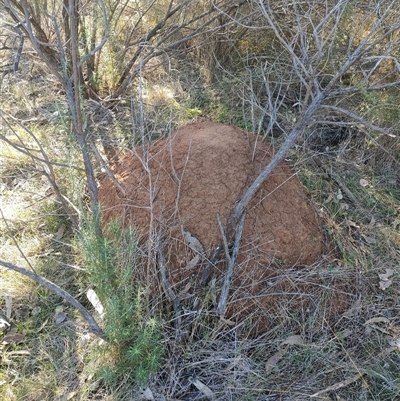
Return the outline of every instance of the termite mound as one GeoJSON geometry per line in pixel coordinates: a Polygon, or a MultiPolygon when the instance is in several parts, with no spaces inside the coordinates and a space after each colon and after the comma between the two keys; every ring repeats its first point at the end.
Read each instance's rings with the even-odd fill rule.
{"type": "MultiPolygon", "coordinates": [[[[113,172],[124,191],[119,190],[107,175],[99,177],[99,199],[102,207],[104,225],[116,218],[123,226],[131,225],[136,229],[142,244],[152,241],[154,245],[161,232],[166,245],[165,251],[170,284],[176,293],[194,294],[207,263],[207,258],[222,241],[221,231],[218,225],[217,215],[224,228],[235,205],[254,180],[271,159],[273,154],[270,146],[259,137],[235,127],[211,122],[202,122],[186,125],[167,137],[158,140],[150,144],[144,154],[141,146],[120,156],[118,162],[113,165],[113,172]],[[199,249],[187,242],[187,233],[200,244],[199,249]]],[[[268,326],[268,317],[263,311],[271,311],[271,305],[278,300],[269,296],[270,286],[266,284],[279,269],[308,265],[317,262],[324,250],[324,237],[320,221],[308,199],[295,173],[283,162],[274,171],[258,191],[248,206],[239,255],[227,307],[227,317],[236,322],[253,314],[257,315],[257,331],[261,331],[268,326]]],[[[223,278],[225,266],[223,262],[214,267],[213,273],[217,280],[223,278]]]]}

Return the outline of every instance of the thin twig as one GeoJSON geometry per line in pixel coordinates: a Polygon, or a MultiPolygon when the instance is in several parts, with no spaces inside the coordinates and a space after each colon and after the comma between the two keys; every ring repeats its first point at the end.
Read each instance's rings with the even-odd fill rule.
{"type": "Polygon", "coordinates": [[[20,39],[20,41],[17,49],[12,67],[9,68],[3,71],[3,73],[0,79],[0,89],[1,89],[3,81],[6,75],[11,74],[9,73],[14,73],[18,70],[19,66],[19,64],[22,52],[24,43],[24,39],[25,39],[21,29],[20,28],[18,23],[17,25],[13,26],[14,29],[17,33],[20,39]]]}
{"type": "Polygon", "coordinates": [[[227,237],[223,229],[221,221],[218,214],[217,216],[218,222],[223,239],[227,261],[227,265],[228,264],[224,282],[221,293],[220,299],[217,308],[217,312],[220,316],[224,315],[226,307],[226,303],[228,298],[230,286],[232,279],[237,258],[239,251],[242,234],[245,218],[246,213],[244,212],[241,217],[239,222],[234,241],[233,249],[230,255],[227,237]]]}
{"type": "Polygon", "coordinates": [[[156,245],[157,249],[158,263],[160,270],[162,282],[163,287],[165,292],[172,303],[174,308],[175,316],[175,326],[177,333],[177,339],[180,339],[181,315],[181,309],[180,300],[178,296],[176,295],[169,282],[167,269],[166,262],[164,254],[164,244],[161,238],[161,235],[159,234],[157,239],[157,243],[156,245]]]}
{"type": "Polygon", "coordinates": [[[125,190],[119,182],[108,166],[106,162],[101,155],[96,146],[94,143],[90,144],[95,156],[108,176],[114,184],[121,192],[124,196],[126,196],[126,192],[125,190]]]}
{"type": "Polygon", "coordinates": [[[0,206],[0,213],[2,217],[2,219],[6,227],[9,234],[18,250],[23,258],[27,263],[31,270],[35,273],[36,273],[35,269],[34,268],[27,257],[26,256],[22,249],[20,247],[18,242],[12,232],[8,224],[7,220],[4,215],[2,208],[0,206]]]}
{"type": "Polygon", "coordinates": [[[220,243],[214,250],[214,251],[211,256],[207,259],[208,261],[207,265],[204,270],[201,277],[199,285],[200,288],[204,287],[207,283],[209,279],[212,272],[213,267],[217,264],[222,249],[222,245],[220,243]]]}

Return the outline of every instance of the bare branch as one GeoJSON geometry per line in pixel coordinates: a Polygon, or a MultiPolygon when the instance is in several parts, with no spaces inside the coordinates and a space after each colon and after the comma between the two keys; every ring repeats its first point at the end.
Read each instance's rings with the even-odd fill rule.
{"type": "Polygon", "coordinates": [[[105,339],[104,333],[88,310],[84,307],[73,297],[69,293],[50,281],[32,272],[21,267],[15,265],[11,263],[0,260],[0,265],[6,268],[17,272],[21,274],[30,278],[39,284],[44,286],[58,295],[67,301],[68,303],[79,311],[88,323],[90,331],[99,337],[105,339]]]}
{"type": "Polygon", "coordinates": [[[217,308],[217,313],[221,316],[223,316],[225,312],[227,299],[229,294],[230,286],[232,280],[238,254],[239,254],[240,245],[245,218],[245,211],[241,216],[235,236],[232,250],[231,254],[229,249],[227,237],[223,229],[221,221],[219,215],[217,217],[220,230],[223,239],[226,257],[227,259],[227,268],[219,302],[217,308]]]}
{"type": "Polygon", "coordinates": [[[169,299],[172,303],[174,308],[175,314],[175,324],[177,336],[178,340],[180,337],[181,318],[182,313],[181,309],[180,300],[178,296],[176,295],[169,282],[167,270],[166,262],[164,254],[164,245],[161,232],[157,236],[157,242],[156,244],[158,265],[160,269],[161,279],[164,290],[169,299]]]}
{"type": "Polygon", "coordinates": [[[321,105],[326,96],[326,93],[320,93],[308,107],[299,123],[295,126],[283,144],[267,166],[259,175],[251,185],[235,207],[231,215],[226,232],[227,238],[231,238],[232,234],[244,211],[248,204],[264,182],[272,173],[279,164],[281,162],[309,122],[315,112],[321,105]]]}

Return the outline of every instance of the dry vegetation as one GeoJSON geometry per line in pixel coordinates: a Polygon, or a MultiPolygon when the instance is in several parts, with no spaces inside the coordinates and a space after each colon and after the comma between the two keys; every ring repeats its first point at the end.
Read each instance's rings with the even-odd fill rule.
{"type": "Polygon", "coordinates": [[[1,76],[0,137],[0,261],[22,267],[59,285],[90,311],[104,331],[102,338],[88,331],[88,322],[62,296],[12,270],[1,268],[0,285],[0,398],[7,400],[334,400],[400,400],[400,231],[399,54],[400,7],[396,1],[318,1],[236,2],[193,1],[166,1],[110,2],[103,7],[82,3],[78,45],[85,79],[81,95],[74,98],[74,83],[63,81],[63,73],[77,78],[77,64],[63,65],[75,51],[63,30],[58,38],[53,28],[63,28],[61,2],[32,2],[0,1],[1,76]],[[110,166],[117,153],[167,135],[187,122],[206,120],[233,124],[259,135],[276,149],[296,171],[313,206],[320,216],[330,248],[317,263],[303,268],[274,266],[267,286],[274,306],[264,314],[271,327],[259,337],[250,336],[241,328],[213,312],[221,291],[222,279],[212,279],[190,307],[186,303],[177,320],[176,308],[159,276],[151,294],[145,280],[138,280],[144,263],[153,263],[157,249],[146,250],[146,262],[135,231],[116,223],[99,233],[94,189],[90,180],[110,166]],[[42,33],[22,19],[23,4],[29,4],[33,22],[39,18],[44,27],[42,33]],[[86,296],[89,289],[94,289],[105,309],[103,315],[86,296]],[[22,35],[26,37],[18,69],[14,69],[22,35]],[[88,163],[95,169],[91,178],[88,163]]]}

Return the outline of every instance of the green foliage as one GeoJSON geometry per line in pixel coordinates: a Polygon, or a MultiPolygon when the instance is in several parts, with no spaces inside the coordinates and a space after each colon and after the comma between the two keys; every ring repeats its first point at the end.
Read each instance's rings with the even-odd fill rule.
{"type": "Polygon", "coordinates": [[[138,266],[137,253],[137,242],[134,231],[130,227],[124,230],[117,222],[109,223],[104,238],[95,228],[97,223],[88,224],[82,235],[81,242],[86,261],[90,271],[89,281],[95,290],[104,308],[105,332],[108,343],[103,355],[106,366],[101,369],[100,374],[106,384],[112,386],[120,381],[121,377],[127,375],[140,383],[145,383],[158,367],[164,352],[163,347],[160,343],[161,337],[161,328],[159,323],[155,318],[148,316],[144,289],[137,283],[136,276],[138,266]]]}

